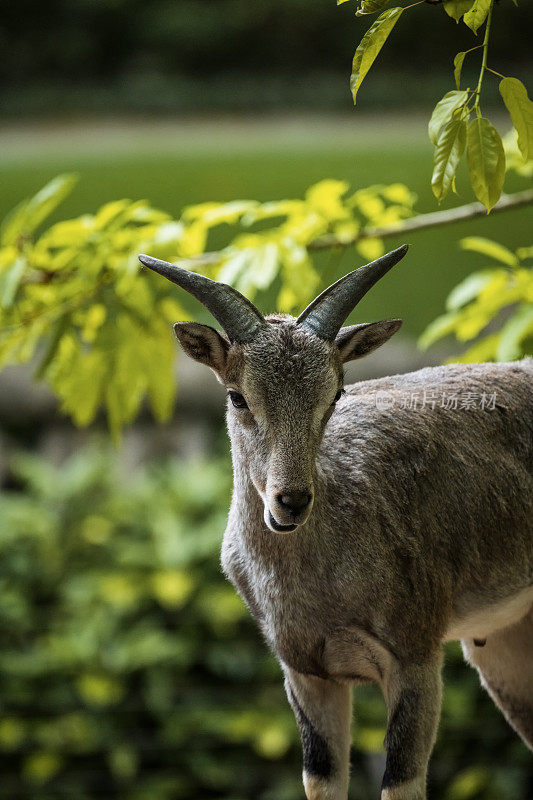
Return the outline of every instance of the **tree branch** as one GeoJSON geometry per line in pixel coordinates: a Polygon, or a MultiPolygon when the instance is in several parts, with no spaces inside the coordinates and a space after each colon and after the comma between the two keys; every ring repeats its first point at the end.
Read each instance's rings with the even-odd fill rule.
{"type": "MultiPolygon", "coordinates": [[[[398,223],[384,227],[366,228],[350,239],[340,239],[333,235],[325,235],[310,242],[307,246],[308,250],[315,251],[339,247],[348,248],[355,245],[359,241],[370,238],[385,238],[401,236],[408,233],[488,215],[485,208],[480,202],[474,202],[448,210],[421,214],[398,223]]],[[[493,214],[533,204],[533,190],[526,190],[510,195],[503,195],[490,212],[493,214]]],[[[218,263],[222,257],[222,252],[208,252],[195,257],[178,261],[179,266],[192,270],[218,263]]]]}
{"type": "MultiPolygon", "coordinates": [[[[346,241],[340,241],[334,236],[323,236],[309,243],[308,250],[317,250],[326,249],[338,246],[349,247],[364,239],[371,238],[385,238],[398,236],[407,233],[487,215],[485,207],[478,201],[452,209],[421,214],[396,224],[379,228],[366,228],[351,239],[346,241]]],[[[491,214],[533,204],[533,190],[526,190],[512,195],[503,195],[495,206],[491,209],[491,214]]]]}

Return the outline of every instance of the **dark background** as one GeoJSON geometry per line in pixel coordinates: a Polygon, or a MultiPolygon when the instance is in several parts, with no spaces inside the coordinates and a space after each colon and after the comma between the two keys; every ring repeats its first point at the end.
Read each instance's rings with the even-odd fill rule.
{"type": "MultiPolygon", "coordinates": [[[[121,111],[152,112],[261,111],[277,108],[349,108],[348,76],[355,47],[375,16],[355,17],[355,2],[335,6],[335,0],[263,0],[256,2],[230,0],[51,0],[47,2],[3,0],[0,4],[0,99],[5,115],[59,112],[105,113],[121,111]]],[[[414,7],[404,14],[379,57],[379,68],[358,101],[362,109],[385,104],[390,107],[424,106],[439,90],[449,88],[454,53],[473,46],[471,32],[448,17],[440,4],[414,7]],[[390,78],[392,74],[413,80],[407,97],[390,78]]],[[[491,47],[498,54],[496,70],[529,77],[533,4],[522,1],[517,9],[510,0],[501,0],[495,10],[491,47]]],[[[491,92],[495,98],[497,84],[493,81],[491,92]]]]}

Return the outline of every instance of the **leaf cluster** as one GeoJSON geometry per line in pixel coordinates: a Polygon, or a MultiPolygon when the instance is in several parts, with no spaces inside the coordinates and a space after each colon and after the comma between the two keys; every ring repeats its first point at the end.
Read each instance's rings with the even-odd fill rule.
{"type": "MultiPolygon", "coordinates": [[[[310,187],[303,199],[264,203],[254,201],[210,202],[186,208],[178,221],[144,201],[121,200],[105,204],[95,213],[60,222],[42,231],[43,222],[73,187],[75,178],[63,174],[52,181],[32,198],[19,205],[5,220],[0,231],[0,366],[34,360],[37,377],[47,382],[60,400],[62,409],[78,426],[88,425],[103,406],[114,437],[138,412],[146,395],[157,420],[169,419],[175,399],[174,361],[175,353],[170,323],[188,318],[172,285],[140,267],[137,256],[141,251],[170,261],[202,255],[214,227],[225,226],[230,233],[228,245],[204,268],[209,276],[232,284],[249,297],[274,285],[278,287],[278,307],[287,312],[310,301],[320,282],[306,245],[323,234],[334,234],[340,241],[349,240],[368,227],[397,222],[413,214],[414,196],[404,185],[373,186],[350,193],[348,183],[328,179],[310,187]]],[[[384,253],[382,240],[369,238],[357,245],[360,253],[368,260],[384,253]]]]}
{"type": "MultiPolygon", "coordinates": [[[[457,22],[461,20],[477,36],[479,30],[484,27],[483,42],[457,54],[454,59],[454,73],[456,89],[447,93],[436,105],[429,122],[429,136],[434,146],[434,165],[431,183],[434,195],[441,202],[455,186],[455,179],[458,166],[465,150],[471,185],[478,200],[490,211],[501,196],[506,169],[505,152],[499,133],[489,120],[482,116],[480,101],[483,83],[487,72],[500,77],[499,89],[517,135],[519,149],[525,163],[533,156],[533,103],[529,98],[525,86],[516,78],[503,76],[488,67],[488,49],[494,0],[444,0],[442,5],[446,14],[457,22]],[[479,79],[476,88],[460,89],[463,62],[468,55],[477,51],[481,56],[479,79]]],[[[363,37],[355,52],[350,85],[355,104],[360,86],[401,15],[408,9],[422,4],[417,2],[384,10],[391,0],[357,0],[357,16],[382,12],[363,37]]]]}
{"type": "Polygon", "coordinates": [[[514,252],[500,244],[482,237],[470,236],[462,239],[460,243],[462,249],[480,254],[501,265],[474,272],[452,290],[446,301],[446,312],[431,323],[421,337],[420,344],[425,348],[451,333],[460,342],[475,341],[463,354],[450,360],[456,362],[509,361],[533,355],[533,246],[520,247],[514,252]]]}
{"type": "Polygon", "coordinates": [[[157,419],[168,419],[173,406],[173,347],[168,335],[168,323],[185,313],[168,291],[139,270],[136,252],[146,248],[163,257],[175,253],[183,229],[166,214],[152,208],[144,201],[133,202],[123,200],[107,203],[95,213],[57,223],[40,234],[41,224],[74,185],[74,176],[62,175],[53,180],[32,198],[19,205],[5,220],[0,232],[0,367],[33,359],[37,364],[37,376],[46,381],[61,400],[62,408],[79,425],[86,425],[93,419],[100,405],[105,407],[112,432],[117,435],[121,426],[135,417],[145,392],[149,395],[152,408],[157,419]]]}

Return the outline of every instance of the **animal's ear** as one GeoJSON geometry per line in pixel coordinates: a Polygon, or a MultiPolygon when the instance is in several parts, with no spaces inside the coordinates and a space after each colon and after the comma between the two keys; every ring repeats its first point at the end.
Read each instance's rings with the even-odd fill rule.
{"type": "Polygon", "coordinates": [[[194,322],[180,322],[174,324],[174,330],[177,337],[186,354],[193,359],[211,367],[218,375],[223,372],[226,362],[226,358],[230,345],[228,340],[212,327],[194,322]]]}
{"type": "Polygon", "coordinates": [[[343,327],[338,334],[335,341],[337,345],[343,362],[345,362],[359,358],[374,350],[388,340],[400,327],[402,323],[402,319],[391,319],[373,323],[364,323],[356,325],[343,327]]]}

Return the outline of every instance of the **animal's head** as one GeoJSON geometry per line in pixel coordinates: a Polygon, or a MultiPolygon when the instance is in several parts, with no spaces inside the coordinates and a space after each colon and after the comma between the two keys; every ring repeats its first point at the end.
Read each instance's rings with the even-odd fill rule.
{"type": "Polygon", "coordinates": [[[289,532],[306,522],[311,512],[314,494],[313,483],[316,457],[325,427],[342,392],[343,363],[364,356],[388,340],[402,324],[398,319],[340,327],[363,295],[408,251],[405,245],[379,259],[350,273],[325,290],[296,318],[286,315],[262,316],[252,303],[233,288],[169,263],[144,255],[139,256],[142,263],[188,291],[204,304],[221,325],[225,334],[209,326],[192,322],[177,322],[173,328],[183,348],[190,357],[210,367],[228,392],[228,424],[232,439],[246,455],[246,465],[254,485],[263,502],[265,523],[274,532],[289,532]]]}

